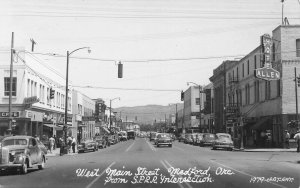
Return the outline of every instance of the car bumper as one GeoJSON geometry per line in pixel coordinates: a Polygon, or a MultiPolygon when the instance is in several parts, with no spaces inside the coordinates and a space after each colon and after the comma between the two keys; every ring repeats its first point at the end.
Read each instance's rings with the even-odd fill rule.
{"type": "Polygon", "coordinates": [[[3,171],[9,170],[19,168],[23,167],[22,166],[22,164],[16,164],[11,163],[7,164],[0,164],[0,172],[3,171]]]}
{"type": "Polygon", "coordinates": [[[206,146],[210,146],[214,143],[207,142],[203,142],[202,144],[201,142],[201,145],[206,146]]]}
{"type": "Polygon", "coordinates": [[[218,144],[214,144],[213,147],[218,148],[233,148],[233,145],[228,145],[218,144]]]}

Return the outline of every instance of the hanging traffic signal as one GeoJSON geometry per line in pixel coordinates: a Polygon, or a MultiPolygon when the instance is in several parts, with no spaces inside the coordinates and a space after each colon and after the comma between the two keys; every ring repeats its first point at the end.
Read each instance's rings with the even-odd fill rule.
{"type": "Polygon", "coordinates": [[[55,89],[54,91],[51,87],[50,90],[50,99],[54,99],[55,93],[55,89]]]}
{"type": "Polygon", "coordinates": [[[122,78],[123,76],[123,64],[120,63],[122,62],[119,62],[118,67],[118,78],[122,78]]]}
{"type": "Polygon", "coordinates": [[[185,92],[181,91],[181,101],[184,101],[184,93],[185,92]]]}

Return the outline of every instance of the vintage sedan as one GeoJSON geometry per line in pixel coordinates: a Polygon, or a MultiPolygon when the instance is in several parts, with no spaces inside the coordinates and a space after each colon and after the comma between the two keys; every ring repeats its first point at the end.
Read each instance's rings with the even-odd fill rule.
{"type": "Polygon", "coordinates": [[[81,153],[89,151],[96,151],[98,150],[97,143],[95,141],[91,140],[86,140],[79,144],[78,145],[77,150],[78,148],[78,153],[81,153]]]}
{"type": "Polygon", "coordinates": [[[179,142],[184,142],[185,138],[185,133],[184,133],[180,134],[180,135],[178,139],[179,142]]]}
{"type": "Polygon", "coordinates": [[[201,142],[203,139],[203,137],[204,133],[197,133],[196,137],[196,141],[195,145],[199,146],[201,142]]]}
{"type": "Polygon", "coordinates": [[[97,136],[95,139],[95,140],[98,144],[97,143],[98,147],[99,148],[103,148],[101,149],[106,148],[107,144],[106,139],[102,136],[97,136]]]}
{"type": "Polygon", "coordinates": [[[46,155],[43,150],[40,147],[37,140],[34,138],[30,136],[23,136],[19,135],[21,136],[11,136],[7,137],[2,140],[2,147],[0,150],[0,171],[4,171],[12,169],[15,169],[23,174],[27,174],[28,168],[31,168],[37,166],[40,170],[45,168],[46,159],[46,155]]]}
{"type": "Polygon", "coordinates": [[[230,134],[224,133],[217,133],[216,135],[216,139],[213,143],[212,145],[212,149],[214,150],[218,148],[226,149],[230,151],[234,150],[233,149],[233,142],[230,134]]]}
{"type": "Polygon", "coordinates": [[[172,139],[168,133],[162,133],[157,136],[156,146],[158,147],[162,145],[166,145],[170,147],[172,147],[172,139]]]}
{"type": "Polygon", "coordinates": [[[200,146],[202,147],[207,146],[211,146],[212,144],[215,140],[216,139],[215,134],[209,133],[204,133],[203,136],[203,138],[200,142],[200,146]]]}
{"type": "Polygon", "coordinates": [[[187,133],[185,136],[185,138],[184,143],[189,144],[193,143],[192,142],[192,134],[191,133],[187,133]]]}

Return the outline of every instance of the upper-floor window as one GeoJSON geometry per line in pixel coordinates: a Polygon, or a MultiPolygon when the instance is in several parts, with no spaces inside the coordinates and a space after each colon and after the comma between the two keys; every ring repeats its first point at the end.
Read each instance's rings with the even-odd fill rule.
{"type": "MultiPolygon", "coordinates": [[[[4,77],[4,96],[9,96],[10,92],[10,77],[4,77]]],[[[16,96],[17,90],[16,92],[17,88],[17,79],[16,77],[12,77],[12,96],[16,96]]]]}
{"type": "Polygon", "coordinates": [[[273,43],[272,48],[272,60],[275,61],[276,56],[275,47],[275,43],[273,43]]]}
{"type": "Polygon", "coordinates": [[[271,92],[270,81],[265,81],[265,100],[269,100],[271,97],[271,92]]]}
{"type": "Polygon", "coordinates": [[[259,92],[260,92],[259,89],[260,85],[259,87],[259,81],[258,80],[254,82],[254,98],[255,102],[259,102],[260,101],[259,92]]]}
{"type": "Polygon", "coordinates": [[[250,104],[250,87],[248,83],[245,87],[245,101],[246,105],[250,104]]]}
{"type": "Polygon", "coordinates": [[[300,57],[300,39],[296,39],[296,57],[300,57]]]}
{"type": "Polygon", "coordinates": [[[195,101],[196,105],[199,105],[200,103],[200,98],[196,98],[195,101]]]}
{"type": "Polygon", "coordinates": [[[247,64],[247,75],[249,75],[250,70],[249,61],[248,59],[247,64]]]}
{"type": "Polygon", "coordinates": [[[256,54],[254,57],[254,69],[257,69],[257,63],[256,54]]]}
{"type": "Polygon", "coordinates": [[[244,73],[244,62],[242,65],[242,76],[244,77],[245,76],[244,73]]]}

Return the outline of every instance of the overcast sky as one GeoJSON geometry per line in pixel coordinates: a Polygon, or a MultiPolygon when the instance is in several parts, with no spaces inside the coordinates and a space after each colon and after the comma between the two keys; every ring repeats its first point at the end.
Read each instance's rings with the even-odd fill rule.
{"type": "MultiPolygon", "coordinates": [[[[207,0],[111,0],[32,0],[21,1],[16,0],[0,0],[0,47],[10,47],[11,33],[15,32],[15,46],[21,46],[30,51],[31,47],[30,38],[36,40],[35,53],[66,55],[67,51],[72,51],[78,48],[88,46],[93,51],[89,54],[85,49],[75,52],[70,60],[70,78],[76,89],[93,98],[103,98],[109,105],[109,99],[120,97],[121,101],[113,100],[113,107],[159,104],[164,105],[180,102],[180,90],[186,90],[188,81],[195,82],[202,85],[208,84],[215,68],[225,60],[230,60],[247,54],[259,45],[260,36],[266,33],[271,33],[281,22],[281,0],[207,0]],[[123,62],[124,75],[122,79],[117,78],[117,61],[123,62]],[[91,86],[95,88],[84,89],[83,86],[91,86]]],[[[65,75],[66,57],[32,54],[46,65],[53,68],[64,77],[65,75]]],[[[287,0],[284,5],[284,16],[289,18],[289,24],[300,24],[300,3],[296,0],[287,0]]],[[[36,62],[38,66],[42,66],[40,62],[36,62]]]]}

